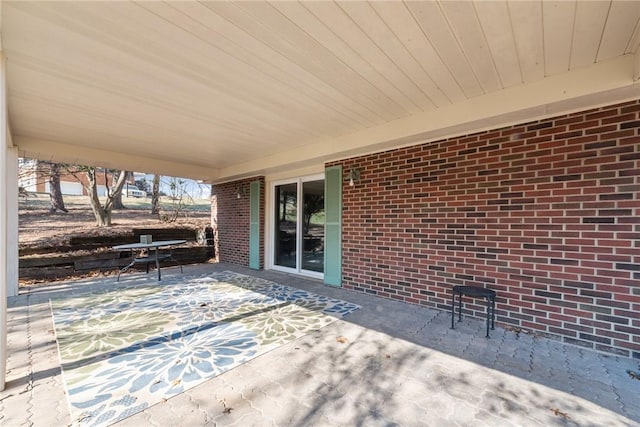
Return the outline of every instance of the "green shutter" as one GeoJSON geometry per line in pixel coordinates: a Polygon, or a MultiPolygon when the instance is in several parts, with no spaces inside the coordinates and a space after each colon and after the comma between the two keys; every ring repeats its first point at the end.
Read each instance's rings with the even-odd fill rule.
{"type": "Polygon", "coordinates": [[[342,214],[342,166],[333,166],[325,169],[325,240],[324,263],[324,280],[325,284],[337,286],[341,286],[342,282],[342,247],[341,236],[342,214]]]}
{"type": "Polygon", "coordinates": [[[249,249],[249,268],[258,270],[260,267],[260,219],[261,185],[260,181],[255,181],[250,183],[250,226],[249,249]]]}

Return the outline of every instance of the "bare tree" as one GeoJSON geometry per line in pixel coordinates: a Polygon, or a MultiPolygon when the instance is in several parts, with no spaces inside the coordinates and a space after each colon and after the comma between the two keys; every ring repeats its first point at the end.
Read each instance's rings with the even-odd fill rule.
{"type": "Polygon", "coordinates": [[[98,227],[106,227],[111,226],[112,212],[114,205],[114,199],[121,193],[126,181],[128,171],[119,171],[114,179],[115,181],[110,187],[108,184],[108,177],[111,172],[106,169],[99,169],[95,167],[83,166],[66,166],[67,173],[73,175],[84,187],[88,194],[93,213],[98,227]],[[98,193],[98,177],[101,170],[103,174],[106,191],[104,204],[101,203],[98,193]],[[82,173],[86,174],[87,179],[86,183],[80,176],[82,173]]]}
{"type": "Polygon", "coordinates": [[[162,221],[171,223],[176,221],[179,215],[184,212],[184,210],[187,204],[193,201],[192,197],[188,194],[186,186],[186,181],[179,178],[173,177],[169,179],[169,183],[171,206],[167,209],[168,213],[161,216],[160,218],[162,221]]]}
{"type": "Polygon", "coordinates": [[[160,212],[159,201],[160,197],[159,193],[160,185],[160,174],[155,174],[153,178],[152,189],[151,211],[152,215],[158,215],[159,217],[160,212]]]}
{"type": "MultiPolygon", "coordinates": [[[[103,206],[98,196],[97,187],[98,187],[97,172],[96,168],[92,167],[87,168],[88,186],[87,190],[89,194],[91,205],[98,227],[109,226],[111,225],[111,221],[114,199],[117,195],[121,194],[123,188],[126,182],[127,171],[120,171],[113,186],[106,186],[106,199],[103,206]]],[[[104,170],[105,182],[107,177],[107,170],[104,170]]]]}
{"type": "Polygon", "coordinates": [[[50,200],[50,214],[59,211],[66,213],[68,212],[64,204],[63,196],[61,191],[60,176],[61,165],[57,163],[44,162],[48,167],[48,176],[50,200]]]}
{"type": "Polygon", "coordinates": [[[309,232],[313,215],[324,210],[324,194],[306,194],[303,198],[304,201],[303,206],[303,234],[307,235],[309,232]]]}

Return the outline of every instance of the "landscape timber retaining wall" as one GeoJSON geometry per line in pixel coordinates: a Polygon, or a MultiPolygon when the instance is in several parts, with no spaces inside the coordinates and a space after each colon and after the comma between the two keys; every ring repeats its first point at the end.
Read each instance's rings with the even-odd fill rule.
{"type": "MultiPolygon", "coordinates": [[[[154,240],[187,240],[188,246],[172,248],[172,254],[175,262],[170,260],[161,262],[163,266],[182,264],[204,263],[214,257],[213,238],[209,236],[210,228],[203,230],[200,237],[197,229],[188,228],[160,228],[156,229],[135,229],[130,233],[111,236],[71,236],[69,245],[58,246],[50,248],[42,248],[21,250],[19,262],[19,278],[24,279],[48,279],[68,277],[80,273],[87,273],[91,271],[107,271],[119,269],[130,263],[132,254],[131,250],[121,251],[111,250],[112,246],[139,241],[139,236],[145,234],[151,234],[154,240]]],[[[137,265],[133,268],[143,269],[147,266],[137,265]]]]}

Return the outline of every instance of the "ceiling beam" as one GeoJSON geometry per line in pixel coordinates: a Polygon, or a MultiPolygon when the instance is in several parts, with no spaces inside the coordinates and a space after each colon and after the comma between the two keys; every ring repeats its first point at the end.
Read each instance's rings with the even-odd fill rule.
{"type": "Polygon", "coordinates": [[[252,161],[221,169],[215,183],[256,174],[265,174],[374,152],[496,128],[597,107],[640,97],[640,86],[634,84],[637,59],[636,55],[627,55],[562,74],[546,78],[540,81],[507,89],[481,96],[443,108],[396,120],[352,134],[289,150],[252,161]]]}
{"type": "Polygon", "coordinates": [[[213,168],[209,168],[171,161],[157,159],[152,157],[139,157],[94,147],[86,147],[45,140],[14,136],[13,140],[19,149],[19,156],[22,157],[54,162],[76,164],[149,173],[157,173],[162,175],[195,179],[209,181],[217,178],[217,171],[213,168]]]}

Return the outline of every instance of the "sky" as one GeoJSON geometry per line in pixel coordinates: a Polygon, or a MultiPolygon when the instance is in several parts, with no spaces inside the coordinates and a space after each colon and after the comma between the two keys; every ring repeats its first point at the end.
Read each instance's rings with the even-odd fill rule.
{"type": "MultiPolygon", "coordinates": [[[[211,192],[211,184],[204,184],[194,180],[186,178],[178,178],[165,176],[161,176],[160,187],[160,191],[168,195],[171,195],[171,183],[173,182],[183,187],[186,193],[194,199],[209,199],[211,192]]],[[[154,175],[136,172],[134,172],[134,176],[135,180],[145,179],[149,183],[149,187],[151,187],[154,175]]]]}

